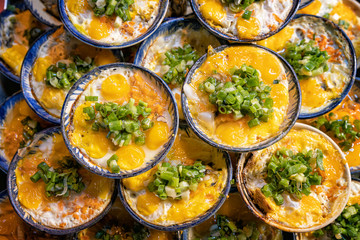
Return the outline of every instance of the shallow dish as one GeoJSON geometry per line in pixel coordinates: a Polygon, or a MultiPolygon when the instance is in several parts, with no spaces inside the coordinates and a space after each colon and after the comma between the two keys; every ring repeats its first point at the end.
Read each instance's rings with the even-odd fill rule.
{"type": "Polygon", "coordinates": [[[275,34],[288,24],[295,14],[298,9],[300,4],[300,0],[289,1],[285,1],[284,5],[278,1],[270,1],[266,0],[260,3],[256,2],[245,8],[243,11],[241,7],[235,7],[237,13],[230,10],[229,6],[225,6],[224,1],[216,0],[207,1],[201,0],[191,0],[191,5],[193,10],[201,24],[205,27],[212,33],[217,36],[226,40],[237,42],[252,42],[261,40],[269,37],[275,34]],[[274,12],[266,11],[259,11],[259,9],[270,9],[274,12]],[[245,12],[247,16],[244,16],[245,12]]]}
{"type": "Polygon", "coordinates": [[[0,168],[6,173],[7,173],[9,165],[14,155],[20,147],[26,147],[29,142],[32,138],[35,133],[48,126],[48,124],[38,117],[30,108],[27,104],[23,96],[22,92],[17,92],[5,100],[5,101],[0,107],[0,123],[1,127],[0,136],[0,168]]]}
{"type": "Polygon", "coordinates": [[[20,72],[22,63],[26,53],[31,45],[41,33],[45,31],[47,27],[39,22],[31,15],[30,11],[26,9],[25,4],[17,4],[15,11],[5,10],[0,13],[0,71],[4,76],[17,83],[20,83],[20,72]]]}
{"type": "Polygon", "coordinates": [[[115,18],[111,19],[104,15],[100,18],[95,16],[91,8],[86,1],[79,2],[72,0],[58,0],[60,15],[62,21],[67,30],[72,33],[75,37],[84,42],[95,47],[106,48],[126,48],[141,42],[154,33],[160,25],[166,14],[170,0],[160,0],[150,1],[136,0],[135,3],[128,6],[130,10],[128,17],[133,21],[123,21],[123,19],[113,14],[110,16],[115,16],[115,18]],[[151,4],[146,7],[142,6],[145,4],[151,4]],[[116,31],[109,30],[115,28],[116,31]],[[128,39],[123,39],[124,35],[128,39]],[[141,20],[142,18],[147,20],[145,21],[141,20]],[[87,21],[83,21],[85,17],[87,21]]]}
{"type": "MultiPolygon", "coordinates": [[[[336,143],[332,141],[330,137],[323,133],[319,130],[308,125],[297,123],[284,139],[266,149],[248,154],[243,154],[238,163],[236,176],[238,188],[242,195],[247,205],[253,213],[267,223],[284,231],[293,232],[305,232],[317,230],[327,225],[337,218],[344,208],[349,197],[351,179],[349,167],[341,150],[336,143]],[[266,180],[266,177],[269,173],[268,167],[270,162],[272,164],[282,157],[286,159],[301,159],[298,154],[302,154],[307,157],[302,157],[302,163],[309,172],[309,167],[304,164],[307,162],[312,170],[312,175],[304,175],[310,172],[301,173],[301,179],[297,177],[298,171],[289,179],[289,184],[293,184],[293,182],[304,181],[301,190],[295,187],[292,195],[286,191],[278,193],[275,185],[271,185],[275,188],[269,196],[266,189],[271,188],[268,181],[278,179],[276,177],[266,180]],[[310,176],[313,180],[314,176],[320,181],[309,183],[310,176]],[[290,182],[291,178],[296,180],[290,182]],[[315,190],[321,192],[316,194],[315,190]],[[316,158],[316,163],[312,161],[316,158]],[[304,150],[308,152],[300,152],[304,150]],[[321,167],[325,170],[321,171],[321,167]]],[[[285,164],[290,162],[281,160],[285,164]]],[[[275,170],[280,174],[282,172],[275,170]]],[[[285,165],[284,168],[289,166],[285,165]]]]}
{"type": "Polygon", "coordinates": [[[280,56],[267,48],[250,44],[221,46],[201,57],[193,66],[186,77],[182,93],[182,107],[185,118],[192,130],[202,139],[213,146],[227,151],[242,152],[252,151],[264,148],[276,142],[286,135],[295,122],[300,110],[301,95],[297,79],[290,65],[280,56]],[[215,104],[210,102],[214,95],[228,88],[222,83],[226,79],[236,79],[231,81],[236,88],[230,93],[238,99],[235,106],[241,105],[240,112],[225,101],[216,100],[215,104]],[[255,102],[264,104],[264,98],[270,98],[268,108],[263,104],[265,114],[265,107],[268,115],[264,115],[264,120],[255,125],[249,125],[257,117],[251,118],[250,113],[244,112],[246,102],[248,107],[255,102]],[[209,85],[216,84],[217,92],[210,93],[199,89],[200,84],[205,86],[206,82],[213,81],[214,77],[216,82],[209,85]],[[254,86],[247,85],[247,78],[254,78],[254,86]],[[251,71],[251,74],[239,77],[247,71],[251,71]],[[249,92],[256,92],[256,96],[250,96],[249,92]],[[259,63],[268,62],[266,66],[259,63]],[[227,112],[229,107],[233,112],[227,112]],[[261,88],[255,88],[258,84],[261,88]],[[274,110],[272,114],[270,109],[274,110]]]}
{"type": "Polygon", "coordinates": [[[173,144],[178,127],[178,112],[175,100],[168,86],[155,74],[141,67],[126,63],[117,63],[99,67],[85,75],[72,87],[65,101],[62,113],[62,130],[67,145],[72,154],[84,167],[93,172],[100,175],[113,178],[121,178],[134,176],[148,170],[157,164],[164,157],[173,144]],[[96,108],[96,119],[85,121],[90,116],[84,113],[84,108],[94,108],[94,104],[102,108],[96,108]],[[99,101],[86,101],[83,96],[97,96],[99,101]],[[111,108],[106,106],[112,102],[116,103],[111,108]],[[101,126],[94,130],[94,124],[101,126]],[[111,128],[116,121],[117,127],[111,128]],[[122,109],[121,113],[114,109],[122,109]],[[104,113],[99,115],[99,111],[104,113]],[[109,163],[113,160],[112,165],[109,163]]]}
{"type": "Polygon", "coordinates": [[[356,72],[356,58],[354,48],[346,34],[335,24],[331,21],[327,19],[311,15],[296,15],[294,19],[279,34],[258,43],[278,52],[287,60],[292,64],[299,80],[302,93],[302,104],[299,118],[304,119],[316,117],[325,114],[333,109],[345,98],[353,84],[356,72]],[[299,58],[295,59],[296,54],[304,56],[299,58]],[[306,49],[312,49],[306,53],[306,49]],[[313,64],[315,60],[318,64],[313,64]]]}
{"type": "Polygon", "coordinates": [[[47,32],[38,39],[29,50],[25,57],[21,73],[21,84],[25,98],[31,108],[43,119],[55,124],[60,124],[60,116],[63,103],[71,85],[84,74],[88,72],[97,66],[113,63],[121,60],[121,51],[117,50],[99,49],[89,46],[78,40],[60,26],[52,29],[47,32]],[[60,64],[65,65],[60,68],[60,64]],[[52,67],[52,71],[48,70],[52,67]],[[66,74],[66,78],[62,75],[66,74]]]}
{"type": "Polygon", "coordinates": [[[28,8],[37,19],[46,25],[54,27],[54,26],[58,26],[62,24],[60,20],[59,19],[59,12],[57,6],[57,1],[55,0],[25,0],[25,3],[28,8]]]}
{"type": "Polygon", "coordinates": [[[232,168],[229,155],[225,152],[219,150],[208,145],[195,136],[186,125],[180,124],[178,135],[172,148],[167,155],[164,161],[149,171],[135,177],[123,179],[119,188],[120,198],[124,206],[135,219],[146,226],[162,231],[179,231],[196,225],[204,221],[209,218],[218,210],[225,200],[230,188],[230,183],[232,175],[232,168]],[[174,174],[168,180],[164,180],[164,175],[174,174]],[[184,177],[191,172],[193,177],[188,178],[184,177]],[[159,180],[163,183],[158,185],[159,180]]]}
{"type": "Polygon", "coordinates": [[[315,0],[301,0],[300,3],[299,10],[305,8],[306,7],[314,1],[315,0]]]}
{"type": "Polygon", "coordinates": [[[36,134],[33,141],[29,147],[15,155],[10,165],[7,180],[7,188],[11,189],[10,196],[10,201],[18,215],[27,223],[41,231],[57,235],[63,235],[73,233],[90,226],[94,224],[104,216],[109,210],[117,195],[116,187],[117,183],[115,180],[105,178],[92,174],[79,166],[67,150],[61,134],[61,127],[53,127],[36,134]],[[55,210],[63,208],[61,215],[55,210]],[[62,185],[56,181],[60,181],[63,177],[62,185]]]}
{"type": "MultiPolygon", "coordinates": [[[[180,118],[183,119],[181,107],[181,90],[182,84],[188,71],[198,58],[207,52],[208,46],[217,47],[226,42],[218,39],[209,33],[195,18],[177,18],[164,22],[151,37],[147,38],[140,46],[136,53],[135,57],[134,64],[142,66],[154,72],[158,75],[168,84],[174,95],[179,109],[180,118]],[[164,64],[165,59],[168,59],[165,54],[171,53],[171,50],[176,51],[185,50],[184,45],[189,44],[189,53],[180,55],[191,59],[181,61],[177,64],[172,63],[164,64]],[[176,68],[176,77],[174,71],[176,68]]],[[[174,51],[172,54],[176,54],[174,51]]]]}

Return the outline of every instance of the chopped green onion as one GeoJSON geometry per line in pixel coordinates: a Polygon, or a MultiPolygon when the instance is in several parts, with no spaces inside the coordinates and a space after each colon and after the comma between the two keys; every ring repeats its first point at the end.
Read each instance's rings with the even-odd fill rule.
{"type": "Polygon", "coordinates": [[[251,18],[252,12],[253,11],[245,10],[242,16],[242,18],[247,19],[245,20],[249,20],[251,18]]]}
{"type": "Polygon", "coordinates": [[[117,162],[118,158],[119,157],[115,154],[114,154],[107,160],[107,164],[109,168],[110,168],[112,173],[118,173],[120,172],[120,168],[117,162]]]}
{"type": "Polygon", "coordinates": [[[85,96],[85,101],[98,101],[98,96],[85,96]]]}

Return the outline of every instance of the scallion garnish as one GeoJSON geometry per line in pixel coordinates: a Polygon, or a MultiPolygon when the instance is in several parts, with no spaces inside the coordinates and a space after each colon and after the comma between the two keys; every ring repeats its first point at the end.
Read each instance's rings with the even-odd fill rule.
{"type": "Polygon", "coordinates": [[[251,18],[252,12],[253,11],[245,10],[243,14],[242,13],[242,18],[249,20],[251,18]]]}
{"type": "Polygon", "coordinates": [[[188,71],[194,63],[199,57],[196,51],[192,48],[190,44],[184,44],[183,48],[179,47],[174,48],[170,50],[165,53],[165,59],[162,64],[170,67],[170,69],[164,74],[163,78],[166,83],[175,85],[176,84],[180,85],[184,82],[186,75],[188,71]]]}
{"type": "Polygon", "coordinates": [[[120,172],[120,168],[117,162],[118,158],[119,157],[115,154],[111,156],[107,161],[107,165],[111,170],[112,173],[118,173],[120,172]]]}
{"type": "Polygon", "coordinates": [[[315,170],[317,169],[324,170],[323,163],[323,154],[320,149],[305,151],[301,153],[294,154],[290,149],[281,149],[272,155],[266,167],[267,175],[265,179],[267,184],[262,187],[261,192],[267,197],[272,197],[277,205],[281,205],[285,202],[281,194],[285,192],[292,194],[299,199],[302,199],[302,194],[309,195],[311,192],[311,185],[321,185],[322,178],[315,170]]]}
{"type": "Polygon", "coordinates": [[[93,58],[88,57],[83,60],[78,56],[73,56],[73,62],[69,64],[64,63],[59,61],[54,65],[49,66],[46,72],[46,77],[45,82],[49,85],[55,88],[62,89],[67,89],[71,87],[81,76],[91,70],[95,67],[93,58]]]}
{"type": "Polygon", "coordinates": [[[252,67],[244,64],[239,68],[235,68],[230,70],[232,77],[232,81],[224,82],[214,77],[210,77],[205,81],[199,85],[199,89],[209,94],[209,102],[216,105],[220,114],[233,114],[236,120],[248,115],[250,119],[248,123],[249,127],[253,127],[260,124],[261,120],[266,123],[273,112],[273,99],[270,97],[271,87],[266,85],[260,80],[258,71],[252,67]]]}
{"type": "Polygon", "coordinates": [[[89,4],[92,8],[96,16],[100,16],[105,14],[107,16],[112,16],[115,12],[115,15],[119,17],[124,21],[128,21],[132,20],[132,18],[130,14],[130,9],[133,4],[134,4],[134,0],[89,0],[89,4]]]}
{"type": "Polygon", "coordinates": [[[360,235],[360,207],[357,203],[346,207],[338,218],[331,224],[322,229],[317,230],[312,233],[313,236],[319,239],[323,237],[336,240],[339,239],[354,240],[358,240],[360,235]]]}
{"type": "Polygon", "coordinates": [[[46,162],[41,162],[37,167],[38,171],[30,177],[30,180],[35,183],[42,179],[46,183],[45,192],[46,196],[51,197],[51,196],[60,197],[65,197],[69,196],[70,190],[79,193],[85,188],[85,184],[82,182],[82,178],[78,173],[79,166],[73,159],[69,157],[65,157],[63,160],[59,161],[60,168],[54,169],[49,167],[46,162]]]}
{"type": "Polygon", "coordinates": [[[354,120],[352,124],[349,119],[349,116],[345,116],[341,119],[336,119],[332,120],[333,115],[335,114],[331,113],[326,116],[321,116],[311,124],[316,127],[325,131],[330,136],[339,140],[339,145],[343,151],[349,151],[353,144],[360,136],[360,120],[354,120]]]}
{"type": "Polygon", "coordinates": [[[98,96],[85,96],[85,101],[98,101],[98,96]]]}
{"type": "Polygon", "coordinates": [[[151,110],[146,102],[140,101],[137,106],[134,99],[130,99],[128,103],[124,105],[120,105],[116,103],[109,102],[105,103],[96,103],[91,106],[83,108],[83,112],[87,114],[87,121],[93,121],[92,128],[93,131],[98,131],[101,129],[108,131],[107,137],[116,145],[120,147],[128,145],[133,141],[138,145],[142,145],[145,144],[145,136],[144,131],[153,127],[154,123],[149,117],[151,110]]]}
{"type": "Polygon", "coordinates": [[[27,117],[20,121],[23,126],[23,135],[24,141],[23,139],[20,143],[20,148],[23,148],[27,146],[30,142],[35,134],[36,133],[40,131],[41,129],[40,123],[39,123],[31,118],[32,117],[27,116],[27,117]]]}
{"type": "Polygon", "coordinates": [[[201,161],[197,161],[192,165],[186,165],[180,164],[176,166],[171,165],[169,162],[163,162],[159,168],[154,175],[153,181],[148,184],[148,190],[151,192],[155,192],[158,197],[163,200],[169,198],[178,199],[182,199],[185,195],[190,193],[190,191],[195,191],[197,188],[199,183],[205,175],[206,168],[201,161]]]}
{"type": "Polygon", "coordinates": [[[284,57],[291,65],[294,69],[299,79],[303,79],[305,78],[317,76],[329,70],[327,63],[329,57],[327,51],[321,51],[319,47],[315,45],[315,41],[313,40],[307,42],[303,39],[300,43],[296,44],[297,43],[289,43],[286,48],[284,53],[282,54],[284,57]]]}
{"type": "Polygon", "coordinates": [[[338,23],[339,26],[347,30],[350,26],[350,23],[344,20],[340,19],[338,23]]]}
{"type": "Polygon", "coordinates": [[[330,14],[328,13],[327,13],[323,15],[323,18],[329,19],[330,18],[330,14]]]}

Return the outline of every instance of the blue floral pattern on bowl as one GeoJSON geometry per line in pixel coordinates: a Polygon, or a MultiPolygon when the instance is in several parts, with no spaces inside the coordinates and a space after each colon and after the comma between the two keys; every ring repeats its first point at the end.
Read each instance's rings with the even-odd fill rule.
{"type": "Polygon", "coordinates": [[[36,18],[41,22],[47,25],[52,27],[62,25],[62,23],[58,18],[46,11],[46,8],[43,2],[39,0],[24,0],[25,3],[27,7],[36,18]]]}

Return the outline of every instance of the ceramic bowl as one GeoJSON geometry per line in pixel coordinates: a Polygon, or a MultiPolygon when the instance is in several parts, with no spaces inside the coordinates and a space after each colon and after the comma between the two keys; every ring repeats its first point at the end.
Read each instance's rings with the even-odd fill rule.
{"type": "Polygon", "coordinates": [[[315,0],[301,0],[300,3],[299,9],[305,8],[307,6],[313,2],[315,0]]]}
{"type": "Polygon", "coordinates": [[[57,13],[58,16],[58,13],[57,4],[56,0],[43,0],[45,1],[37,0],[24,0],[27,7],[38,20],[47,25],[52,27],[61,25],[62,23],[59,19],[59,17],[53,14],[57,13]],[[49,9],[55,13],[53,13],[47,10],[47,5],[49,9]],[[57,7],[54,9],[53,5],[57,7]],[[48,6],[51,4],[53,6],[48,6]],[[44,3],[46,2],[47,4],[44,3]]]}
{"type": "Polygon", "coordinates": [[[295,123],[299,115],[301,102],[301,94],[299,84],[295,73],[290,65],[277,53],[267,48],[258,45],[248,44],[240,44],[236,45],[224,45],[214,49],[214,53],[218,53],[229,47],[244,46],[249,46],[262,49],[270,53],[278,58],[284,67],[286,74],[288,77],[288,82],[289,104],[286,116],[284,121],[277,132],[268,138],[256,144],[244,147],[236,147],[215,142],[214,139],[203,132],[189,110],[189,103],[186,95],[183,89],[192,82],[192,78],[195,72],[206,60],[207,54],[203,55],[193,66],[187,74],[183,87],[181,101],[183,112],[186,120],[192,130],[203,140],[209,144],[220,149],[233,152],[246,152],[253,151],[265,148],[277,142],[287,134],[295,123]]]}
{"type": "Polygon", "coordinates": [[[348,200],[350,193],[351,176],[349,167],[346,161],[345,157],[343,153],[337,144],[328,136],[321,131],[315,128],[305,124],[296,123],[293,129],[303,129],[311,131],[316,133],[320,135],[324,138],[340,153],[342,158],[344,162],[344,177],[347,184],[346,191],[339,196],[336,200],[334,210],[331,217],[327,219],[324,223],[316,226],[305,228],[301,228],[293,227],[289,226],[284,223],[278,222],[271,218],[266,216],[266,213],[256,204],[251,196],[249,191],[246,186],[245,176],[244,169],[248,162],[248,158],[247,154],[242,154],[238,163],[236,173],[236,177],[237,185],[238,189],[242,196],[248,208],[258,217],[268,224],[284,231],[291,232],[305,232],[314,231],[322,228],[326,226],[332,222],[340,215],[344,208],[348,200]]]}
{"type": "Polygon", "coordinates": [[[134,39],[120,44],[114,44],[98,41],[91,38],[82,33],[74,26],[69,17],[66,9],[65,0],[58,0],[58,6],[60,14],[60,17],[66,29],[77,38],[85,43],[95,47],[104,48],[126,48],[134,45],[139,43],[147,38],[153,34],[160,25],[165,17],[169,4],[169,0],[160,0],[159,11],[153,23],[145,33],[134,39]]]}
{"type": "MultiPolygon", "coordinates": [[[[29,150],[25,149],[22,151],[17,153],[10,164],[8,173],[7,178],[7,189],[11,190],[9,194],[10,201],[16,212],[25,222],[29,224],[33,227],[39,230],[50,234],[59,235],[64,235],[71,234],[91,226],[105,216],[110,209],[117,196],[117,181],[114,182],[114,188],[111,197],[110,201],[107,205],[102,212],[89,221],[77,226],[72,228],[62,229],[50,227],[42,224],[38,222],[27,213],[24,208],[21,204],[19,200],[18,195],[17,178],[15,173],[19,160],[21,160],[23,155],[28,153],[29,150]]],[[[44,130],[36,134],[32,143],[31,146],[36,146],[41,141],[54,134],[61,134],[61,127],[53,127],[44,130]]]]}
{"type": "Polygon", "coordinates": [[[118,63],[114,64],[110,64],[95,68],[76,82],[70,90],[67,96],[62,110],[61,123],[62,131],[66,145],[75,159],[88,170],[99,175],[111,178],[125,178],[134,176],[144,172],[152,168],[164,158],[174,142],[178,127],[179,120],[177,106],[174,97],[171,93],[171,91],[164,81],[152,72],[142,67],[127,63],[118,63]],[[154,85],[164,92],[165,98],[169,105],[168,110],[170,114],[171,124],[169,131],[169,137],[167,141],[163,146],[163,149],[155,155],[152,159],[145,162],[141,167],[131,170],[122,170],[118,173],[113,173],[91,162],[89,156],[77,147],[73,146],[69,138],[70,129],[74,105],[89,83],[103,72],[107,70],[117,69],[118,68],[139,71],[151,80],[154,85]]]}
{"type": "Polygon", "coordinates": [[[292,6],[286,18],[280,26],[272,31],[269,32],[255,37],[250,39],[244,38],[239,38],[239,37],[232,34],[227,34],[211,26],[207,20],[205,18],[201,12],[199,7],[198,0],[190,0],[193,11],[201,24],[206,28],[213,34],[218,37],[232,42],[238,42],[238,43],[242,42],[242,43],[259,41],[267,38],[275,34],[283,29],[290,21],[294,16],[296,13],[298,9],[300,4],[300,0],[296,0],[292,1],[292,6]]]}

